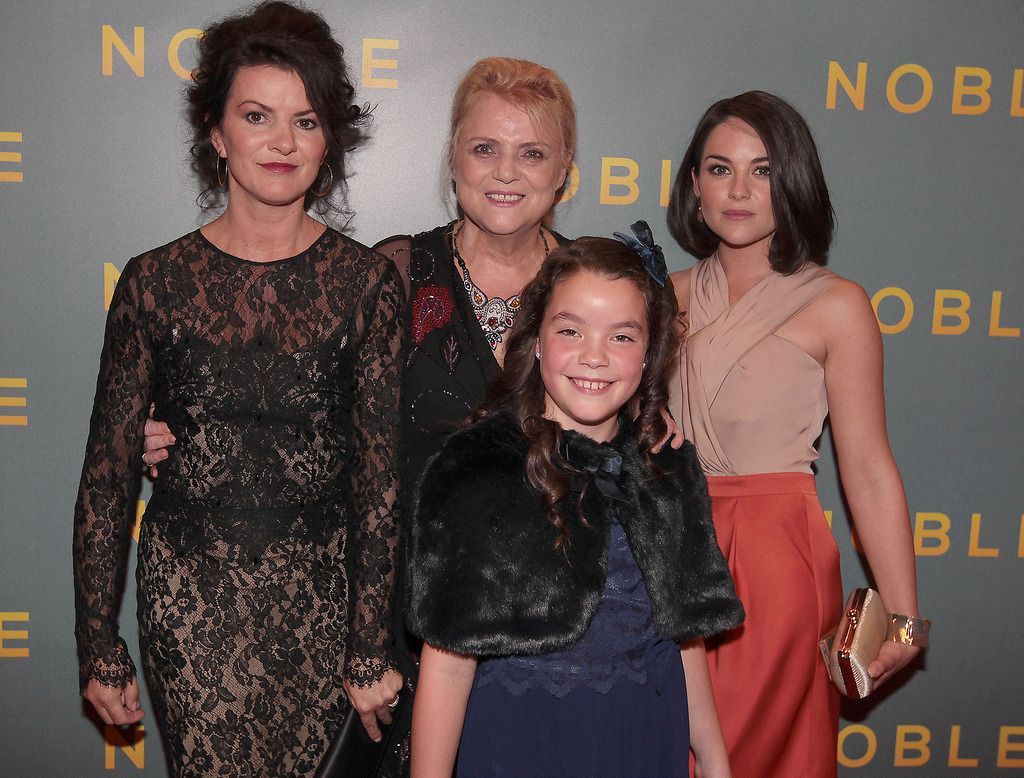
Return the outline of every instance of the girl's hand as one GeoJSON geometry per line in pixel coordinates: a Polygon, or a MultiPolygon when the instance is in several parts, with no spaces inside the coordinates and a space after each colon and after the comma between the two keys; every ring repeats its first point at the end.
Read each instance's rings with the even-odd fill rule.
{"type": "Polygon", "coordinates": [[[912,646],[896,642],[886,641],[881,647],[877,656],[870,664],[868,668],[868,674],[875,682],[875,689],[887,682],[904,667],[916,658],[922,649],[917,646],[912,646]]]}
{"type": "Polygon", "coordinates": [[[147,472],[153,478],[158,478],[158,471],[156,465],[168,457],[167,447],[173,445],[176,441],[167,424],[153,419],[154,407],[151,403],[149,417],[146,421],[144,429],[144,452],[142,458],[147,472]]]}
{"type": "Polygon", "coordinates": [[[125,726],[135,724],[143,718],[144,712],[140,705],[138,680],[134,678],[122,688],[105,685],[94,679],[89,681],[83,696],[93,707],[104,722],[109,725],[125,726]]]}
{"type": "Polygon", "coordinates": [[[357,686],[343,680],[343,686],[350,703],[356,710],[369,737],[375,742],[380,742],[382,735],[377,721],[388,726],[392,723],[391,707],[397,700],[399,691],[403,688],[404,679],[396,670],[392,669],[385,672],[380,680],[368,686],[357,686]]]}

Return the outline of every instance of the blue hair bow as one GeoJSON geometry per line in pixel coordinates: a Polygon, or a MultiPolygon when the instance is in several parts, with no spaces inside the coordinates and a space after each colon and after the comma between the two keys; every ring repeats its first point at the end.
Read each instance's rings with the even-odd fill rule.
{"type": "Polygon", "coordinates": [[[629,227],[636,237],[617,232],[612,232],[615,238],[640,255],[645,269],[659,287],[664,287],[668,277],[668,272],[662,249],[654,241],[652,232],[646,221],[638,220],[629,227]]]}

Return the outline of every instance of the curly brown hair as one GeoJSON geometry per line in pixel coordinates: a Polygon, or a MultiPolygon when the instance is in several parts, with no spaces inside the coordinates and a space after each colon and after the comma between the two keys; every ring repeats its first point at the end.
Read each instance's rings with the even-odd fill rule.
{"type": "Polygon", "coordinates": [[[554,547],[559,548],[570,541],[568,527],[557,504],[571,492],[570,476],[581,474],[560,455],[562,427],[545,417],[545,391],[535,350],[546,309],[556,286],[577,273],[590,272],[611,280],[626,279],[634,283],[644,299],[649,333],[646,361],[638,388],[628,404],[634,415],[634,433],[638,447],[647,462],[651,464],[649,452],[668,432],[662,412],[668,402],[668,382],[679,352],[675,324],[677,304],[671,281],[660,287],[645,268],[639,254],[616,240],[599,237],[582,237],[551,252],[537,274],[520,295],[520,309],[509,337],[502,374],[490,386],[486,398],[473,414],[473,419],[478,420],[502,411],[510,412],[530,445],[525,464],[528,481],[540,493],[546,512],[559,534],[554,547]]]}
{"type": "Polygon", "coordinates": [[[321,171],[305,196],[304,207],[322,215],[343,211],[346,175],[345,156],[365,138],[363,128],[370,119],[369,108],[352,104],[355,92],[345,64],[343,47],[333,38],[329,25],[319,14],[280,0],[272,0],[259,4],[249,12],[225,18],[206,28],[198,42],[199,62],[192,74],[192,83],[186,88],[187,114],[191,129],[192,168],[200,180],[202,191],[197,201],[205,210],[223,205],[224,188],[218,182],[218,156],[212,146],[210,132],[222,122],[228,93],[239,67],[270,65],[294,72],[301,78],[311,105],[322,125],[327,143],[327,152],[321,171]],[[329,165],[330,176],[322,169],[329,165]],[[341,206],[334,200],[337,195],[342,202],[341,206]]]}

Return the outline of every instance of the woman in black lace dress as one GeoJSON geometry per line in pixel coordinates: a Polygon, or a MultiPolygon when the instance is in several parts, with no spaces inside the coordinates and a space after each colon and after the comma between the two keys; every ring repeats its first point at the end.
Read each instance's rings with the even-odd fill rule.
{"type": "Polygon", "coordinates": [[[188,94],[196,170],[210,195],[227,201],[222,215],[199,230],[128,262],[111,303],[75,519],[74,560],[79,658],[83,693],[106,723],[125,724],[141,719],[136,672],[117,626],[118,587],[127,561],[144,420],[151,402],[178,435],[144,517],[139,545],[138,598],[143,663],[173,774],[311,775],[351,699],[372,735],[402,683],[388,654],[397,533],[396,441],[404,295],[394,264],[310,217],[305,211],[319,205],[323,214],[345,175],[344,152],[361,139],[362,110],[354,106],[340,48],[320,16],[274,1],[206,29],[200,44],[200,63],[188,94]]]}

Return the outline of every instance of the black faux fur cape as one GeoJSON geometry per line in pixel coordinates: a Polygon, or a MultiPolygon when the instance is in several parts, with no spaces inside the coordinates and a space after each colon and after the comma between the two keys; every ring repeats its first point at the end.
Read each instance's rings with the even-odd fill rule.
{"type": "Polygon", "coordinates": [[[409,557],[409,599],[407,617],[411,631],[437,647],[472,655],[531,655],[565,649],[583,637],[595,613],[605,584],[611,519],[617,514],[643,575],[653,609],[654,625],[660,634],[679,640],[714,634],[739,625],[744,614],[714,534],[705,478],[689,441],[678,451],[667,446],[653,459],[665,474],[656,478],[641,456],[627,420],[620,419],[618,435],[605,445],[571,431],[564,432],[561,450],[576,467],[602,463],[617,452],[623,460],[619,486],[629,502],[609,500],[591,481],[584,492],[583,511],[589,527],[580,522],[576,492],[559,503],[571,531],[569,546],[557,551],[553,546],[558,534],[525,476],[526,441],[512,417],[502,412],[452,435],[424,472],[414,512],[409,557]]]}

